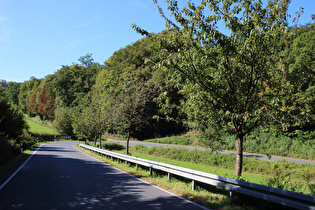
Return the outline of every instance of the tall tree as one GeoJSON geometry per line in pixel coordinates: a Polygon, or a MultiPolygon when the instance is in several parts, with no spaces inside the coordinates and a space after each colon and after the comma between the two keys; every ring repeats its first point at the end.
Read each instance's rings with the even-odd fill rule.
{"type": "MultiPolygon", "coordinates": [[[[154,68],[154,64],[160,61],[160,47],[158,42],[146,37],[124,48],[117,51],[105,62],[104,67],[98,76],[95,83],[94,89],[100,91],[100,93],[104,90],[106,93],[106,89],[111,92],[112,97],[119,95],[120,87],[126,86],[125,82],[127,79],[131,83],[136,83],[142,80],[142,83],[146,83],[150,86],[159,87],[159,91],[177,92],[174,88],[164,83],[165,77],[164,72],[158,68],[154,68]]],[[[147,103],[144,111],[149,115],[153,116],[161,115],[158,120],[151,118],[149,123],[143,126],[136,131],[132,132],[132,137],[139,139],[151,138],[181,133],[186,131],[186,127],[180,122],[168,121],[163,113],[159,113],[159,107],[157,103],[147,103]]],[[[159,92],[155,90],[156,96],[158,98],[159,92]]],[[[160,33],[159,36],[165,36],[165,33],[160,33]]],[[[174,111],[173,116],[177,115],[174,111]]]]}
{"type": "Polygon", "coordinates": [[[41,91],[41,87],[37,86],[39,87],[37,87],[31,91],[31,93],[28,98],[27,109],[29,115],[32,116],[36,116],[37,114],[37,110],[39,102],[38,99],[39,94],[41,91]]]}
{"type": "Polygon", "coordinates": [[[56,129],[60,134],[65,135],[73,136],[73,111],[71,108],[67,107],[65,108],[60,108],[56,114],[56,115],[55,119],[53,123],[56,129]]]}
{"type": "Polygon", "coordinates": [[[80,102],[91,89],[95,82],[96,77],[100,71],[102,66],[97,63],[94,63],[92,58],[90,54],[86,55],[78,60],[82,63],[80,64],[74,64],[70,66],[64,66],[59,70],[57,71],[56,75],[56,79],[54,82],[54,87],[56,91],[56,99],[57,107],[72,107],[77,106],[80,102]]]}
{"type": "Polygon", "coordinates": [[[27,113],[29,107],[30,97],[34,89],[35,90],[40,84],[41,80],[34,77],[31,77],[30,80],[23,82],[20,86],[20,91],[18,96],[19,104],[19,109],[21,110],[25,113],[27,113]]]}
{"type": "Polygon", "coordinates": [[[20,112],[15,105],[12,106],[8,101],[8,100],[0,88],[0,135],[3,135],[4,137],[8,136],[10,138],[17,138],[21,135],[23,134],[23,129],[27,128],[27,125],[24,119],[23,113],[20,112]]]}
{"type": "Polygon", "coordinates": [[[104,132],[108,129],[108,126],[113,119],[109,117],[112,111],[106,104],[107,102],[105,97],[94,94],[91,90],[90,95],[92,97],[86,97],[82,104],[80,106],[76,107],[76,111],[74,117],[74,121],[73,125],[75,134],[78,138],[83,139],[81,138],[88,139],[94,139],[95,146],[97,138],[99,138],[99,147],[101,148],[102,144],[101,137],[104,132]]]}
{"type": "Polygon", "coordinates": [[[124,86],[120,87],[118,93],[114,99],[114,103],[113,103],[116,115],[114,117],[116,126],[119,126],[124,133],[126,133],[126,143],[127,141],[126,150],[126,154],[129,154],[129,143],[131,135],[142,127],[147,124],[152,117],[145,111],[145,107],[150,103],[153,102],[154,90],[155,89],[140,81],[139,81],[134,84],[133,81],[128,81],[124,86]]]}
{"type": "Polygon", "coordinates": [[[173,80],[188,80],[183,90],[190,94],[190,109],[198,120],[198,124],[203,127],[210,128],[216,135],[220,135],[223,129],[236,135],[236,157],[235,176],[241,176],[243,159],[243,137],[264,121],[265,115],[265,106],[261,93],[265,91],[265,83],[271,80],[277,59],[278,46],[275,44],[287,25],[287,17],[288,1],[284,0],[268,1],[265,7],[260,0],[220,0],[214,1],[204,0],[197,6],[189,1],[187,6],[180,10],[177,0],[166,0],[169,10],[175,21],[173,21],[164,14],[162,9],[158,6],[157,1],[153,0],[169,28],[170,37],[160,38],[133,24],[133,28],[140,33],[159,39],[166,59],[162,63],[172,75],[173,80]],[[224,33],[220,31],[219,24],[224,24],[228,31],[224,33]]]}
{"type": "Polygon", "coordinates": [[[20,87],[21,83],[15,83],[15,81],[11,87],[10,85],[7,93],[8,97],[8,100],[15,105],[18,105],[18,96],[20,91],[20,87]]]}
{"type": "Polygon", "coordinates": [[[47,75],[44,80],[43,79],[40,85],[41,91],[38,95],[38,101],[37,112],[40,116],[42,119],[46,119],[50,120],[54,118],[54,112],[56,108],[55,103],[56,95],[55,90],[53,87],[54,82],[56,78],[56,75],[47,75]]]}

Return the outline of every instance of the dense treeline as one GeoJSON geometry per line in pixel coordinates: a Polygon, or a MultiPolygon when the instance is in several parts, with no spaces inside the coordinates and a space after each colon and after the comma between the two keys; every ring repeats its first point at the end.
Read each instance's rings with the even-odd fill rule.
{"type": "MultiPolygon", "coordinates": [[[[55,74],[47,75],[43,80],[32,77],[27,81],[20,83],[1,81],[1,86],[5,91],[9,102],[24,113],[33,116],[39,115],[41,119],[55,121],[56,126],[62,134],[73,135],[82,138],[94,138],[96,134],[81,134],[77,127],[75,116],[85,112],[93,114],[84,109],[90,108],[98,102],[102,107],[109,108],[110,103],[116,103],[112,100],[118,100],[119,95],[123,96],[127,90],[140,87],[144,92],[142,100],[146,100],[142,112],[147,114],[148,120],[140,119],[141,129],[137,128],[132,132],[132,136],[140,139],[163,136],[181,133],[188,129],[184,124],[187,120],[187,116],[177,107],[173,109],[167,106],[168,111],[164,110],[166,106],[179,105],[185,98],[178,88],[179,84],[172,84],[162,67],[157,69],[156,64],[161,61],[160,44],[148,38],[144,38],[131,45],[117,51],[102,65],[94,62],[91,53],[79,58],[79,64],[75,63],[69,66],[62,66],[55,74]],[[63,120],[72,121],[67,124],[63,120]]],[[[283,42],[287,42],[284,51],[285,64],[288,69],[292,90],[299,99],[290,102],[293,110],[296,105],[303,107],[308,114],[314,115],[314,97],[310,97],[314,87],[314,55],[310,43],[314,43],[314,25],[310,24],[295,29],[294,37],[284,37],[283,42]],[[299,101],[304,103],[294,104],[299,101]],[[302,79],[297,78],[304,75],[302,79]]],[[[109,131],[123,134],[127,133],[123,125],[118,126],[113,116],[109,121],[113,121],[102,132],[109,131]]],[[[304,127],[313,129],[315,123],[311,121],[304,127]]],[[[101,112],[100,117],[104,119],[109,117],[101,112]]],[[[166,36],[168,32],[164,32],[160,36],[166,36]]],[[[290,96],[287,101],[294,100],[290,96]]],[[[96,118],[91,116],[91,121],[96,118]]],[[[87,126],[92,122],[87,122],[87,126]]]]}
{"type": "Polygon", "coordinates": [[[32,116],[39,116],[43,121],[47,120],[52,121],[61,134],[74,136],[80,139],[95,140],[101,133],[110,132],[140,139],[178,134],[186,131],[187,127],[183,123],[166,120],[166,116],[160,116],[159,105],[153,101],[163,91],[167,91],[174,95],[174,100],[179,100],[181,96],[177,93],[177,89],[164,83],[164,76],[161,70],[153,66],[160,61],[159,42],[154,42],[148,38],[145,38],[117,51],[102,65],[93,61],[92,55],[88,54],[79,58],[79,63],[74,63],[69,66],[62,66],[55,74],[47,75],[43,80],[32,77],[27,81],[20,83],[7,82],[2,80],[2,85],[11,104],[15,106],[25,114],[32,116]],[[132,108],[134,113],[129,113],[132,108]],[[159,116],[157,121],[154,116],[159,116]]]}
{"type": "MultiPolygon", "coordinates": [[[[219,134],[226,135],[224,128],[229,127],[241,138],[252,131],[261,128],[276,135],[305,136],[310,145],[314,147],[315,78],[314,58],[315,28],[314,24],[292,27],[285,31],[277,31],[275,35],[266,33],[264,38],[254,26],[261,23],[253,22],[249,25],[230,26],[232,31],[236,29],[233,39],[235,46],[229,45],[231,38],[223,34],[206,34],[202,26],[200,31],[190,30],[191,25],[181,17],[175,7],[171,7],[182,27],[176,28],[174,22],[167,23],[174,27],[159,34],[153,34],[117,51],[103,64],[95,63],[91,54],[80,57],[77,63],[62,66],[57,72],[40,79],[33,77],[22,83],[1,81],[1,86],[6,94],[3,98],[3,107],[10,106],[0,111],[10,110],[20,117],[18,110],[31,116],[38,116],[43,120],[52,121],[61,134],[74,136],[79,139],[95,140],[106,132],[126,135],[128,142],[131,136],[140,139],[179,134],[191,129],[200,130],[203,141],[209,146],[223,149],[225,144],[219,134]],[[273,52],[267,51],[268,45],[273,52]],[[269,40],[264,42],[268,34],[269,40]],[[205,39],[211,35],[212,39],[205,39]],[[208,104],[215,104],[211,108],[208,104]],[[214,70],[221,69],[219,73],[214,70]]],[[[194,6],[190,5],[191,13],[198,12],[194,6]]],[[[140,33],[149,34],[143,30],[135,27],[140,33]]],[[[1,136],[7,138],[8,134],[2,131],[1,136]]],[[[21,123],[21,129],[26,126],[21,123]]]]}

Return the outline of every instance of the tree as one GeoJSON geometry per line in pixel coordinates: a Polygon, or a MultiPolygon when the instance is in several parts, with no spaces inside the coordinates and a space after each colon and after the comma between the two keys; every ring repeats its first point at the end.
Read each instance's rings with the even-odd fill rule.
{"type": "Polygon", "coordinates": [[[72,107],[76,106],[80,104],[80,100],[83,99],[88,92],[91,91],[92,87],[95,83],[96,77],[101,69],[101,65],[92,62],[93,60],[90,54],[86,55],[78,60],[82,63],[80,64],[74,64],[70,66],[64,66],[59,70],[58,70],[56,74],[56,78],[54,82],[54,86],[56,93],[56,97],[57,107],[72,107]]]}
{"type": "Polygon", "coordinates": [[[39,99],[39,103],[37,109],[37,113],[42,117],[40,118],[49,119],[53,119],[55,108],[55,103],[54,105],[55,99],[55,93],[52,87],[47,87],[47,85],[39,95],[38,97],[39,99]]]}
{"type": "Polygon", "coordinates": [[[20,110],[22,110],[26,114],[29,108],[30,97],[34,89],[35,90],[40,84],[41,80],[34,77],[31,77],[30,80],[23,82],[20,86],[20,91],[18,96],[19,104],[18,106],[20,110]]]}
{"type": "Polygon", "coordinates": [[[68,107],[66,107],[66,108],[57,110],[55,119],[53,124],[59,133],[63,135],[67,135],[72,136],[73,134],[73,119],[72,114],[73,116],[72,110],[68,107]]]}
{"type": "Polygon", "coordinates": [[[24,119],[23,113],[21,113],[16,107],[9,104],[8,100],[5,96],[5,95],[0,88],[0,135],[2,135],[5,137],[7,136],[11,138],[17,138],[21,135],[23,134],[23,129],[27,129],[27,125],[24,119]]]}
{"type": "Polygon", "coordinates": [[[104,98],[91,92],[91,97],[86,97],[84,102],[76,108],[76,112],[73,125],[75,135],[79,138],[91,139],[94,138],[94,143],[96,146],[96,140],[99,136],[99,147],[101,148],[102,143],[101,141],[101,137],[108,127],[112,119],[108,117],[111,113],[111,111],[108,106],[105,105],[106,101],[104,98]]]}
{"type": "Polygon", "coordinates": [[[160,38],[135,25],[132,26],[137,32],[160,40],[165,58],[161,64],[166,67],[173,80],[187,80],[182,89],[188,97],[188,107],[202,131],[209,130],[218,136],[224,132],[229,132],[236,135],[236,157],[235,176],[242,176],[243,144],[244,136],[263,123],[266,117],[265,103],[262,99],[267,83],[272,80],[272,74],[278,59],[277,55],[278,49],[277,41],[284,31],[287,24],[287,15],[288,1],[269,1],[264,8],[261,1],[237,0],[222,0],[214,1],[204,0],[197,6],[191,2],[180,11],[177,1],[167,0],[169,10],[174,18],[175,22],[165,16],[162,9],[158,5],[156,0],[154,0],[162,17],[165,18],[169,31],[169,37],[160,38]],[[227,33],[220,32],[219,23],[224,23],[228,31],[227,33]]]}
{"type": "Polygon", "coordinates": [[[285,111],[289,119],[291,129],[294,128],[304,128],[314,130],[315,126],[315,51],[314,53],[315,45],[315,30],[310,30],[299,35],[293,42],[290,48],[287,49],[286,54],[286,73],[285,75],[287,83],[286,88],[286,97],[282,97],[282,110],[285,111]]]}
{"type": "Polygon", "coordinates": [[[32,116],[36,116],[37,114],[37,110],[39,102],[38,100],[38,96],[41,91],[41,87],[37,86],[39,87],[37,87],[31,91],[31,93],[28,98],[27,109],[29,115],[32,116]]]}
{"type": "Polygon", "coordinates": [[[37,113],[40,115],[41,119],[50,119],[50,120],[54,118],[54,112],[56,108],[55,103],[56,96],[55,91],[54,87],[53,89],[53,84],[56,78],[56,76],[54,75],[47,75],[44,80],[43,79],[40,85],[41,91],[38,95],[37,100],[38,100],[37,113]]]}
{"type": "Polygon", "coordinates": [[[20,91],[20,87],[21,83],[13,83],[13,85],[9,87],[7,94],[8,98],[9,101],[15,105],[18,105],[18,96],[20,91]]]}
{"type": "Polygon", "coordinates": [[[147,124],[152,117],[145,112],[145,108],[148,103],[153,102],[154,88],[150,87],[146,84],[139,81],[134,84],[133,81],[128,81],[124,86],[120,87],[118,93],[114,99],[113,107],[115,111],[114,121],[116,126],[120,127],[123,132],[127,134],[126,141],[127,142],[126,149],[126,154],[129,155],[129,143],[131,135],[142,127],[147,124]]]}
{"type": "MultiPolygon", "coordinates": [[[[111,97],[115,97],[120,94],[118,87],[122,87],[126,85],[125,82],[127,80],[131,83],[147,83],[148,86],[155,87],[155,96],[151,98],[156,98],[162,92],[168,91],[176,93],[179,90],[176,90],[172,87],[164,83],[165,77],[166,74],[159,68],[154,68],[154,65],[161,59],[160,54],[160,43],[146,37],[115,52],[111,57],[107,59],[102,70],[97,77],[95,85],[93,89],[100,91],[100,96],[102,95],[102,91],[110,92],[111,97]]],[[[149,123],[144,125],[136,131],[132,132],[132,137],[139,139],[145,139],[177,134],[186,131],[186,127],[180,122],[171,121],[167,120],[164,114],[159,113],[159,104],[155,102],[153,103],[147,103],[144,112],[151,116],[159,115],[158,121],[156,118],[151,118],[149,123]]],[[[160,33],[159,36],[165,36],[165,33],[160,33]]],[[[173,116],[175,117],[176,113],[174,111],[173,116]]],[[[114,127],[111,131],[115,131],[114,127]]]]}

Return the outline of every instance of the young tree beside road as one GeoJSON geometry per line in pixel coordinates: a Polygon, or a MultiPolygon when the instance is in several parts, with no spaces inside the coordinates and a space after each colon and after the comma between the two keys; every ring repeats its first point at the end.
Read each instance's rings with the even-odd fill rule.
{"type": "Polygon", "coordinates": [[[204,0],[197,6],[191,2],[181,10],[178,5],[178,1],[172,0],[167,0],[169,10],[173,19],[167,17],[156,1],[154,0],[162,17],[165,18],[169,31],[169,36],[162,38],[146,31],[138,26],[133,25],[134,29],[141,34],[148,35],[155,39],[160,40],[165,58],[160,64],[164,65],[172,80],[187,81],[181,88],[187,97],[186,110],[188,109],[203,133],[209,133],[213,136],[219,136],[224,132],[234,133],[236,137],[236,157],[235,176],[242,176],[243,145],[244,137],[254,129],[266,120],[266,105],[263,99],[266,88],[272,82],[282,82],[273,78],[273,72],[277,67],[279,47],[277,43],[279,39],[286,30],[287,24],[287,17],[288,1],[282,0],[269,1],[265,7],[261,1],[237,0],[220,0],[214,1],[204,0]],[[228,31],[224,33],[220,31],[220,24],[224,25],[228,31]]]}

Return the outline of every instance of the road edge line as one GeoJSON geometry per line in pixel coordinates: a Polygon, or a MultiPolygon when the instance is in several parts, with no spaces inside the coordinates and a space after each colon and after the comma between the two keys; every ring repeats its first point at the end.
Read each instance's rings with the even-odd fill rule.
{"type": "Polygon", "coordinates": [[[36,152],[40,149],[43,144],[41,145],[37,148],[35,152],[33,152],[29,158],[13,173],[0,187],[0,189],[1,191],[10,180],[11,182],[11,180],[24,166],[36,152]]]}

